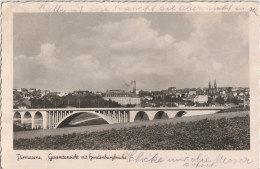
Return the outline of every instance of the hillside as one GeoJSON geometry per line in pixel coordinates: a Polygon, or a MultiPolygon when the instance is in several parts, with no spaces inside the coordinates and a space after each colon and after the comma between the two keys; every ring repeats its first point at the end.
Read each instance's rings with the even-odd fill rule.
{"type": "Polygon", "coordinates": [[[154,149],[163,150],[238,150],[242,150],[251,148],[250,147],[249,115],[238,117],[215,119],[206,119],[197,121],[183,122],[175,124],[171,123],[165,124],[156,124],[149,126],[142,126],[126,128],[122,128],[118,130],[112,129],[104,131],[85,133],[76,133],[52,136],[47,136],[42,138],[24,139],[22,138],[14,140],[14,149],[19,150],[25,149],[48,150],[72,150],[76,149],[89,150],[108,150],[123,149],[156,150],[154,149]]]}

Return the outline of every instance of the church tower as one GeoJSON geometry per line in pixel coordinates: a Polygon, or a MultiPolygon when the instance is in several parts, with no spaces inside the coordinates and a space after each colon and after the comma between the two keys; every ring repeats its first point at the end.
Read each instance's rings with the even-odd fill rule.
{"type": "Polygon", "coordinates": [[[217,88],[217,83],[215,79],[214,84],[214,88],[217,88]]]}
{"type": "Polygon", "coordinates": [[[209,86],[208,91],[208,95],[214,96],[218,95],[217,83],[215,79],[214,82],[215,83],[211,85],[211,81],[209,79],[209,86]]]}

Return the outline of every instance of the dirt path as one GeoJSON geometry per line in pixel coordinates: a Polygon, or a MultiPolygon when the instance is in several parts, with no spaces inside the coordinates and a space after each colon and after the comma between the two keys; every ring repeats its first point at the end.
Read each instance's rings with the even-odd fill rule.
{"type": "Polygon", "coordinates": [[[73,127],[63,128],[48,130],[23,131],[18,132],[14,132],[14,139],[26,138],[27,139],[38,137],[50,136],[68,134],[77,133],[81,133],[99,131],[114,129],[118,129],[125,128],[133,127],[148,126],[156,124],[166,124],[170,123],[174,124],[182,122],[188,122],[201,120],[206,119],[212,120],[224,118],[242,117],[243,116],[249,115],[249,111],[242,111],[240,112],[232,112],[215,114],[205,115],[193,116],[177,118],[166,119],[147,121],[128,123],[122,124],[111,124],[101,125],[89,126],[73,127]]]}

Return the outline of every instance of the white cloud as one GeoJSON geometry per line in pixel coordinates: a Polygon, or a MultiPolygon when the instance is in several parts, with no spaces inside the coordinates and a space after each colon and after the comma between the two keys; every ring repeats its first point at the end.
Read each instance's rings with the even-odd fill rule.
{"type": "Polygon", "coordinates": [[[50,44],[46,43],[41,45],[39,54],[37,55],[28,57],[24,55],[19,55],[14,57],[16,63],[17,62],[23,61],[28,62],[32,62],[36,64],[40,64],[42,65],[51,68],[56,66],[54,65],[58,63],[58,61],[55,54],[56,49],[56,45],[54,44],[50,44]]]}
{"type": "Polygon", "coordinates": [[[55,55],[56,47],[57,46],[53,43],[51,44],[45,43],[47,44],[42,44],[41,47],[40,54],[38,55],[34,58],[32,59],[36,59],[39,62],[43,64],[45,66],[50,68],[53,67],[57,67],[55,66],[58,62],[58,61],[55,55]]]}
{"type": "Polygon", "coordinates": [[[55,76],[55,71],[58,71],[58,60],[56,57],[56,45],[54,44],[49,44],[45,43],[40,46],[40,51],[37,55],[28,57],[24,55],[19,55],[15,57],[14,58],[14,62],[15,84],[19,84],[23,87],[34,87],[35,85],[39,85],[41,86],[45,84],[46,85],[51,77],[51,76],[55,76]]]}

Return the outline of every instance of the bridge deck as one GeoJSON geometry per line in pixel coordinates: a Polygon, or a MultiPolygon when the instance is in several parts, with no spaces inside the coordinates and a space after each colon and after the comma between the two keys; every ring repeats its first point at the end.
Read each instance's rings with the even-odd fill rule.
{"type": "Polygon", "coordinates": [[[27,111],[25,110],[32,111],[114,111],[112,110],[116,111],[118,110],[125,111],[129,110],[136,111],[155,110],[191,110],[219,110],[227,108],[225,107],[144,107],[146,108],[142,107],[127,108],[123,107],[121,108],[53,108],[35,109],[13,109],[13,111],[27,111]]]}
{"type": "Polygon", "coordinates": [[[164,119],[149,121],[135,122],[122,124],[124,123],[118,124],[103,125],[87,126],[77,127],[61,128],[53,130],[46,130],[26,131],[14,132],[14,139],[27,138],[31,138],[49,136],[61,135],[65,134],[80,133],[91,132],[115,129],[127,128],[137,126],[135,127],[145,126],[143,125],[148,126],[156,124],[163,124],[172,123],[174,124],[182,122],[187,122],[196,121],[200,120],[207,119],[213,120],[223,118],[232,118],[238,116],[240,117],[243,116],[249,115],[249,111],[243,111],[239,112],[236,112],[222,113],[206,115],[193,116],[185,117],[178,118],[164,119]]]}

